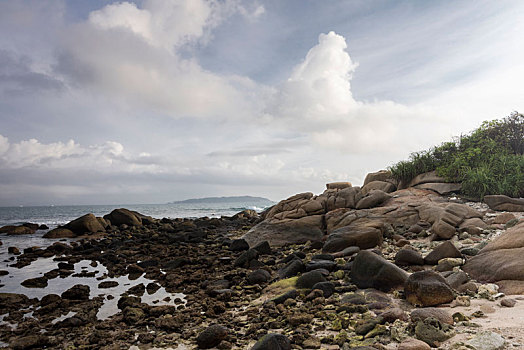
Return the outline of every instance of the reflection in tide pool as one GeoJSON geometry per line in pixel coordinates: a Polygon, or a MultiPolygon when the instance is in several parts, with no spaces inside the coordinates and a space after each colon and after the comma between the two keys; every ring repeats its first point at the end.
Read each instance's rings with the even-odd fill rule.
{"type": "MultiPolygon", "coordinates": [[[[58,268],[58,263],[51,258],[40,258],[26,267],[20,268],[10,267],[8,263],[4,260],[1,265],[0,269],[6,270],[9,274],[0,278],[0,282],[3,286],[0,289],[0,293],[12,293],[23,294],[31,298],[36,298],[40,299],[44,296],[50,294],[56,294],[60,295],[73,286],[79,284],[90,286],[90,299],[102,295],[114,297],[109,299],[106,297],[103,304],[98,311],[97,317],[102,320],[110,317],[118,312],[117,304],[120,296],[133,287],[142,283],[145,286],[154,281],[141,276],[136,279],[130,279],[126,276],[111,278],[102,278],[108,274],[107,268],[100,263],[87,260],[82,260],[74,265],[74,273],[70,276],[63,278],[59,277],[48,280],[48,286],[44,288],[27,288],[19,284],[25,280],[42,276],[47,272],[52,270],[58,268]],[[97,287],[101,281],[116,281],[119,285],[114,287],[101,289],[97,287]],[[78,273],[94,273],[95,277],[72,277],[78,273]]],[[[162,287],[152,294],[148,294],[147,289],[141,298],[142,302],[152,305],[171,305],[176,306],[175,300],[178,302],[186,303],[184,299],[185,295],[181,293],[169,293],[162,287]]]]}

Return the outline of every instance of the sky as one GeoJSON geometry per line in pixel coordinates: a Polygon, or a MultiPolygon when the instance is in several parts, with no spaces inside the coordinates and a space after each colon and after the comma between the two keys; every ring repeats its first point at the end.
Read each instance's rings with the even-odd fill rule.
{"type": "Polygon", "coordinates": [[[277,201],[300,192],[322,193],[327,182],[347,181],[360,186],[367,173],[384,169],[414,152],[448,141],[479,126],[482,121],[502,118],[514,111],[524,111],[524,41],[523,0],[479,1],[398,1],[376,0],[328,1],[296,0],[192,0],[96,1],[0,0],[0,206],[37,205],[163,203],[175,200],[213,196],[254,195],[277,201]]]}

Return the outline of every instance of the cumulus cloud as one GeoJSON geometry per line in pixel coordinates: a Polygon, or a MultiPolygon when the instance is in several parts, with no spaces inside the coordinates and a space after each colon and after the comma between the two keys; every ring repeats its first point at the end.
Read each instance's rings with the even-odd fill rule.
{"type": "Polygon", "coordinates": [[[303,61],[295,66],[288,80],[279,86],[274,98],[270,103],[268,111],[276,120],[284,125],[291,125],[295,129],[309,135],[311,141],[319,146],[344,152],[372,154],[378,151],[397,154],[403,150],[429,143],[442,137],[444,130],[429,126],[440,119],[430,108],[414,105],[408,106],[390,101],[359,101],[354,98],[351,89],[351,79],[358,66],[350,57],[345,37],[330,31],[328,34],[320,34],[318,44],[309,50],[303,61]],[[413,132],[420,127],[427,129],[424,135],[413,132]]]}

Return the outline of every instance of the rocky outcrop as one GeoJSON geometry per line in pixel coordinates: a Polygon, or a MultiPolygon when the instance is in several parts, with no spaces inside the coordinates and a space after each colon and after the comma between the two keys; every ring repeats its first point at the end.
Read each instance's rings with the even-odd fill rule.
{"type": "Polygon", "coordinates": [[[503,195],[484,195],[484,201],[492,210],[501,211],[524,212],[524,199],[520,198],[513,198],[503,195]]]}
{"type": "Polygon", "coordinates": [[[242,237],[252,246],[267,240],[271,246],[280,246],[288,244],[303,243],[310,241],[319,241],[324,237],[323,228],[323,215],[314,215],[305,217],[298,219],[290,219],[280,220],[272,219],[263,221],[255,226],[242,237]]]}
{"type": "MultiPolygon", "coordinates": [[[[524,221],[521,222],[508,230],[481,250],[478,254],[467,261],[463,268],[463,270],[479,281],[484,282],[502,282],[503,285],[512,286],[512,289],[521,289],[517,286],[524,284],[524,272],[521,267],[524,266],[524,221]]],[[[509,293],[506,289],[505,293],[509,293]]]]}

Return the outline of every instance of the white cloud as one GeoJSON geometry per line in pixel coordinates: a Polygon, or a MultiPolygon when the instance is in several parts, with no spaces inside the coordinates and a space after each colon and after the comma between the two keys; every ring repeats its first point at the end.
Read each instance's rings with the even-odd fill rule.
{"type": "Polygon", "coordinates": [[[320,147],[337,150],[344,153],[361,154],[374,154],[382,152],[399,156],[407,149],[418,149],[423,145],[429,147],[432,143],[441,140],[446,131],[441,128],[432,126],[437,120],[443,121],[432,109],[422,105],[407,106],[391,101],[358,101],[352,96],[351,85],[352,76],[358,66],[349,55],[345,38],[333,32],[320,35],[318,44],[309,50],[303,62],[298,64],[293,70],[289,79],[280,86],[269,109],[275,120],[285,127],[300,131],[308,135],[312,141],[320,147]],[[422,128],[424,133],[416,132],[422,128]]]}
{"type": "Polygon", "coordinates": [[[9,142],[8,138],[3,136],[4,135],[0,135],[0,156],[7,152],[9,148],[9,142]]]}
{"type": "Polygon", "coordinates": [[[221,8],[227,5],[227,3],[221,4],[215,2],[200,0],[149,0],[144,2],[142,9],[137,8],[136,4],[127,2],[116,3],[108,5],[101,9],[90,13],[89,18],[90,23],[102,29],[113,29],[117,28],[129,30],[146,40],[151,44],[171,50],[175,47],[202,37],[208,27],[213,27],[220,22],[222,13],[221,8]]]}

